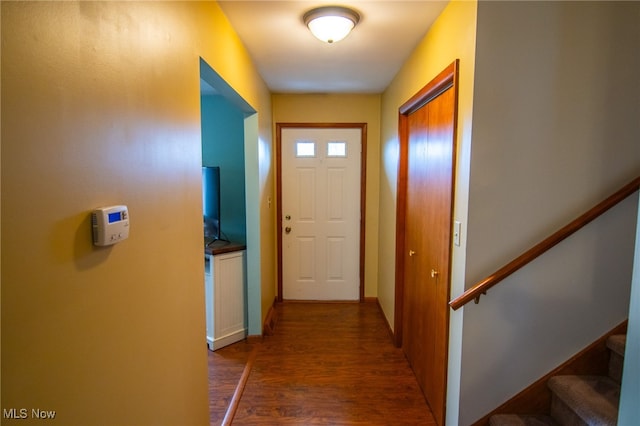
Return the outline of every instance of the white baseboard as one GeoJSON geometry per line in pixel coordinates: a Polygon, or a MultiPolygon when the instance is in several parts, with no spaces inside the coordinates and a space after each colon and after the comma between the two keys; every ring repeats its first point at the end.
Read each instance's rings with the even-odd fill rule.
{"type": "Polygon", "coordinates": [[[243,328],[235,332],[228,334],[224,336],[213,339],[213,340],[209,337],[207,337],[207,344],[210,350],[214,351],[221,348],[244,339],[246,338],[247,333],[247,329],[243,328]]]}

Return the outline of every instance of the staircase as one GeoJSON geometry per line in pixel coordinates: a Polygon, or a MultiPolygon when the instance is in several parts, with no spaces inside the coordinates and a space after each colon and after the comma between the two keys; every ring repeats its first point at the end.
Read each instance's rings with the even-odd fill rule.
{"type": "Polygon", "coordinates": [[[546,382],[552,394],[550,413],[542,415],[530,415],[498,414],[490,417],[490,426],[541,426],[545,425],[562,426],[610,426],[615,426],[617,421],[623,363],[626,339],[626,335],[612,335],[607,340],[607,346],[610,352],[608,376],[553,376],[546,382]]]}

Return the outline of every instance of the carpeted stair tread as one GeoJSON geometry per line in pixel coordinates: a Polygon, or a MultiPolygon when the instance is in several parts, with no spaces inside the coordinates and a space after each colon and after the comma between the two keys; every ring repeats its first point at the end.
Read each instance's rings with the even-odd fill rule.
{"type": "Polygon", "coordinates": [[[525,415],[505,414],[491,415],[490,422],[490,426],[558,426],[558,423],[553,420],[550,416],[544,415],[525,415]]]}
{"type": "Polygon", "coordinates": [[[624,357],[626,342],[626,335],[614,335],[610,336],[607,340],[607,347],[611,350],[624,357]]]}
{"type": "Polygon", "coordinates": [[[554,376],[548,380],[548,386],[556,396],[575,412],[578,416],[591,426],[608,425],[616,426],[620,393],[620,386],[608,377],[600,376],[554,376]]]}

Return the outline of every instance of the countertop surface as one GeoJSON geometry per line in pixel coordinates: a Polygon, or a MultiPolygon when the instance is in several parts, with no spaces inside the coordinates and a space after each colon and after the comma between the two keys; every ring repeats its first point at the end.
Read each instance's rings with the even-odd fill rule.
{"type": "Polygon", "coordinates": [[[244,250],[246,249],[246,244],[243,243],[233,242],[222,240],[217,240],[205,246],[205,254],[214,255],[244,250]]]}

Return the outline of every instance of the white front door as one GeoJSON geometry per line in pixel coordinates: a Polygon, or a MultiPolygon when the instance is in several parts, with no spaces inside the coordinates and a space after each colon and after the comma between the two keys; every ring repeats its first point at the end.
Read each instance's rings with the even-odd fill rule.
{"type": "Polygon", "coordinates": [[[282,222],[282,277],[283,298],[289,300],[359,300],[360,294],[359,260],[360,246],[360,202],[361,128],[283,128],[281,140],[282,222]]]}

